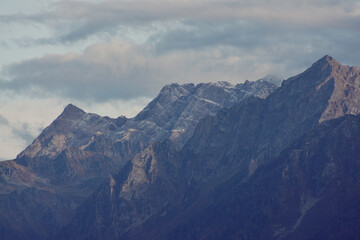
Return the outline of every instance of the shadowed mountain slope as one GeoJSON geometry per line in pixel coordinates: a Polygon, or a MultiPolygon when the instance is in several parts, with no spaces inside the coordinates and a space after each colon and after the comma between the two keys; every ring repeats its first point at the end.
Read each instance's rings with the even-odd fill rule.
{"type": "Polygon", "coordinates": [[[202,209],[177,225],[165,230],[160,227],[153,225],[147,234],[155,233],[151,239],[357,239],[360,233],[360,158],[360,117],[348,115],[342,118],[325,122],[300,138],[269,164],[262,166],[245,182],[241,183],[242,175],[236,175],[213,190],[210,199],[202,209]],[[160,232],[164,235],[156,235],[160,232]]]}
{"type": "MultiPolygon", "coordinates": [[[[191,137],[182,150],[178,151],[171,141],[148,146],[131,160],[125,169],[110,177],[79,209],[73,221],[56,236],[60,239],[85,239],[89,238],[106,239],[122,238],[127,239],[222,239],[263,238],[270,237],[279,238],[292,236],[292,228],[274,225],[268,219],[241,212],[233,209],[236,214],[231,215],[232,208],[227,206],[228,202],[221,200],[223,195],[231,194],[231,189],[235,188],[240,190],[258,174],[257,168],[263,169],[264,165],[276,168],[280,153],[289,147],[306,133],[318,127],[321,122],[349,114],[357,115],[359,111],[359,97],[357,87],[360,81],[360,69],[353,67],[345,67],[329,56],[325,56],[304,72],[283,82],[281,87],[264,99],[249,97],[229,109],[223,109],[214,116],[209,116],[200,121],[191,137]],[[222,216],[215,208],[208,212],[207,208],[213,205],[216,199],[218,209],[225,212],[222,216]],[[240,218],[241,214],[250,218],[249,224],[254,224],[247,232],[245,218],[240,218]],[[245,229],[243,233],[226,226],[235,220],[234,228],[245,229]],[[274,230],[261,229],[269,226],[274,230]],[[240,215],[237,221],[236,213],[240,215]],[[190,221],[191,227],[186,223],[190,221]]],[[[293,212],[281,212],[281,221],[293,223],[294,231],[301,225],[301,214],[314,203],[316,197],[301,195],[304,206],[298,204],[293,212]]],[[[263,204],[262,199],[248,197],[250,207],[262,209],[263,204]]],[[[267,187],[268,180],[255,187],[255,194],[262,196],[258,191],[267,187]]],[[[348,120],[343,124],[355,129],[357,125],[348,120]]],[[[289,189],[289,196],[298,186],[295,182],[289,189]]],[[[282,198],[285,204],[292,204],[290,197],[282,198]]],[[[330,218],[334,219],[340,209],[335,209],[330,218]]],[[[356,144],[356,136],[347,140],[356,144]]],[[[332,152],[340,163],[342,157],[332,152]]],[[[350,199],[356,198],[357,194],[355,189],[350,199]]],[[[273,198],[281,198],[276,191],[273,198]]],[[[329,131],[337,127],[330,124],[329,131]]],[[[308,174],[321,174],[315,171],[308,174]]],[[[316,231],[322,231],[320,225],[316,231]]],[[[311,237],[314,232],[304,237],[311,237]]],[[[337,135],[341,141],[342,134],[337,135]]],[[[313,142],[315,149],[318,143],[313,142]]]]}
{"type": "Polygon", "coordinates": [[[98,187],[110,174],[115,174],[126,166],[129,160],[153,142],[168,139],[178,148],[191,136],[199,120],[207,114],[215,115],[217,111],[225,107],[229,107],[247,97],[254,95],[264,98],[277,87],[273,84],[260,80],[255,82],[247,82],[243,84],[233,85],[225,82],[200,84],[196,86],[192,84],[182,85],[174,84],[165,86],[159,94],[137,117],[130,119],[121,116],[116,119],[102,117],[92,113],[87,113],[71,104],[66,107],[61,115],[52,123],[14,160],[0,163],[0,208],[1,212],[0,225],[0,233],[1,239],[45,239],[51,237],[73,218],[75,211],[98,187]]]}

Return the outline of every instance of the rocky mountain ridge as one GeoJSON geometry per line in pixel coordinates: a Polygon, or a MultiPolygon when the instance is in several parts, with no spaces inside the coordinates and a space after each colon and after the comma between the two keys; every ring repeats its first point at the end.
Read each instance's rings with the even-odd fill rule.
{"type": "MultiPolygon", "coordinates": [[[[169,142],[161,143],[145,150],[131,161],[127,168],[112,177],[113,181],[104,183],[100,190],[94,194],[85,205],[81,206],[73,221],[58,234],[57,239],[82,239],[91,238],[108,239],[120,237],[124,239],[142,239],[146,237],[152,239],[226,239],[239,237],[252,238],[260,226],[253,227],[253,232],[239,233],[235,230],[243,225],[230,212],[239,207],[227,209],[227,202],[220,202],[214,215],[206,215],[208,209],[221,194],[217,194],[217,188],[221,192],[229,189],[231,184],[242,190],[242,182],[251,181],[253,175],[265,165],[273,165],[281,155],[295,141],[318,127],[319,123],[324,121],[322,117],[334,100],[337,82],[346,79],[346,75],[358,76],[359,70],[355,68],[344,67],[329,56],[325,56],[303,73],[284,81],[281,87],[264,99],[250,97],[242,101],[230,109],[224,109],[214,116],[209,116],[200,121],[193,135],[181,151],[176,151],[169,142]],[[207,234],[213,227],[207,219],[214,219],[217,225],[215,233],[207,234]],[[225,231],[227,222],[235,220],[234,228],[225,231]],[[104,200],[113,193],[117,196],[112,202],[104,200]],[[223,219],[224,223],[218,222],[218,218],[223,219]],[[109,202],[104,207],[101,202],[109,202]],[[343,77],[333,77],[339,75],[343,77]],[[111,207],[111,212],[107,211],[111,207]]],[[[337,106],[348,106],[337,113],[345,114],[358,114],[350,109],[359,109],[355,94],[355,99],[341,99],[342,105],[337,102],[337,106]]],[[[275,235],[271,235],[269,231],[257,238],[287,238],[288,227],[274,226],[275,235]]],[[[345,92],[354,88],[360,78],[355,76],[343,91],[345,92]]],[[[297,213],[304,211],[317,200],[312,195],[305,204],[297,213]]],[[[249,224],[255,223],[262,217],[256,218],[249,213],[248,218],[253,219],[249,224]]],[[[358,142],[357,135],[348,141],[358,142]]],[[[257,202],[261,199],[249,198],[250,202],[257,202]]],[[[356,128],[350,120],[348,128],[356,128]]],[[[291,216],[290,212],[288,217],[284,211],[284,219],[291,216]]],[[[337,157],[335,151],[330,158],[337,157]]],[[[300,215],[299,225],[304,216],[300,215]]],[[[344,141],[340,146],[346,148],[344,141]]],[[[336,114],[329,118],[338,118],[336,114]]],[[[319,232],[323,226],[319,224],[319,232]]],[[[352,199],[357,196],[355,191],[352,199]]],[[[352,149],[349,154],[355,154],[352,149]]],[[[266,180],[261,183],[266,186],[266,180]]],[[[313,235],[304,235],[306,238],[313,235]]],[[[297,189],[295,184],[292,188],[297,189]]]]}
{"type": "Polygon", "coordinates": [[[255,82],[247,82],[243,84],[233,85],[225,82],[200,84],[196,86],[192,84],[181,85],[177,84],[165,86],[157,97],[137,116],[131,119],[122,116],[116,119],[96,115],[91,113],[87,113],[71,104],[66,107],[61,115],[48,127],[14,160],[0,163],[0,184],[2,188],[0,207],[3,213],[0,223],[4,228],[1,239],[41,239],[48,238],[72,219],[75,211],[89,196],[109,174],[115,174],[126,165],[128,161],[153,141],[162,141],[169,138],[177,148],[181,148],[183,143],[190,137],[198,121],[207,114],[214,115],[220,108],[229,107],[247,97],[253,95],[265,97],[277,87],[272,84],[262,80],[255,82]],[[37,212],[38,218],[32,219],[30,212],[37,212]],[[17,219],[17,223],[12,223],[13,219],[17,219]]]}
{"type": "Polygon", "coordinates": [[[355,239],[360,228],[360,209],[357,203],[360,195],[358,149],[360,142],[359,97],[360,72],[359,68],[343,66],[330,56],[324,56],[301,74],[283,81],[280,88],[263,80],[235,85],[223,82],[194,85],[190,84],[181,85],[175,84],[164,87],[160,93],[145,109],[132,119],[121,117],[114,119],[87,113],[71,105],[26,149],[15,160],[0,163],[0,210],[0,239],[296,239],[355,239]]]}
{"type": "MultiPolygon", "coordinates": [[[[237,175],[214,189],[210,196],[211,200],[202,209],[184,220],[166,228],[156,229],[155,225],[145,229],[147,235],[152,235],[151,239],[355,239],[359,237],[360,215],[360,207],[358,203],[360,196],[360,186],[359,182],[360,164],[358,157],[360,140],[360,116],[347,115],[341,118],[325,122],[302,136],[281,153],[271,164],[267,164],[259,168],[248,181],[241,183],[241,175],[237,175]]],[[[128,239],[139,239],[144,236],[145,232],[142,228],[139,232],[133,231],[134,235],[128,239]]]]}

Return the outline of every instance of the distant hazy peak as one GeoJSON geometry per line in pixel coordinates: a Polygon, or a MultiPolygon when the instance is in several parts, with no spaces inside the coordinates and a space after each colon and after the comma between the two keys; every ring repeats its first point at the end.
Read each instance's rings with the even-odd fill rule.
{"type": "MultiPolygon", "coordinates": [[[[144,110],[153,107],[154,103],[159,102],[165,104],[169,104],[169,103],[177,100],[182,97],[192,95],[198,95],[202,90],[200,89],[217,89],[215,88],[234,91],[235,90],[255,91],[258,86],[263,85],[264,81],[268,82],[269,84],[265,86],[273,85],[272,90],[277,87],[275,83],[271,82],[264,78],[265,79],[260,79],[256,81],[250,81],[246,80],[244,83],[236,84],[236,85],[229,82],[224,81],[212,82],[200,83],[196,85],[192,83],[182,84],[174,83],[166,85],[163,87],[158,95],[144,110]]],[[[273,79],[278,77],[272,76],[273,79]]],[[[139,116],[135,117],[138,119],[139,116]]]]}
{"type": "Polygon", "coordinates": [[[281,84],[284,79],[279,77],[280,76],[272,75],[266,75],[266,76],[256,81],[264,81],[275,84],[277,87],[281,86],[281,84]]]}
{"type": "Polygon", "coordinates": [[[251,84],[253,84],[265,81],[277,85],[276,82],[281,81],[283,80],[281,78],[274,75],[268,75],[263,78],[259,79],[255,81],[251,81],[247,80],[243,83],[235,84],[225,81],[209,82],[199,83],[195,85],[192,83],[180,84],[176,83],[172,83],[164,86],[161,90],[159,94],[159,96],[166,93],[185,93],[185,94],[190,92],[195,89],[202,88],[200,87],[214,86],[222,88],[229,88],[231,89],[236,88],[240,88],[244,85],[251,84]]]}

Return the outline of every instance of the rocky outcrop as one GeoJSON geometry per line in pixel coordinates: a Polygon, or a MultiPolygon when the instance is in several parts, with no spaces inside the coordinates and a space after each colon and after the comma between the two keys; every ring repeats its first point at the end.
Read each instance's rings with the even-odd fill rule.
{"type": "MultiPolygon", "coordinates": [[[[249,98],[228,110],[224,110],[213,117],[207,117],[201,121],[185,148],[190,159],[189,164],[195,178],[203,178],[203,172],[213,175],[220,175],[229,172],[223,168],[232,168],[236,166],[253,172],[257,166],[275,157],[293,141],[319,124],[328,110],[336,90],[337,80],[342,78],[331,78],[343,67],[331,57],[325,56],[304,72],[283,82],[282,87],[274,91],[267,99],[249,98]],[[200,176],[196,176],[196,168],[200,176]]],[[[353,114],[350,109],[356,109],[360,107],[359,96],[351,99],[345,98],[337,101],[340,107],[340,102],[345,106],[334,118],[348,114],[353,114]]],[[[353,85],[349,83],[343,91],[344,93],[356,87],[356,83],[360,78],[358,74],[352,74],[358,77],[352,81],[353,85]]]]}
{"type": "Polygon", "coordinates": [[[331,56],[327,56],[322,60],[327,62],[327,66],[323,66],[328,68],[332,68],[332,70],[328,77],[325,79],[323,83],[318,85],[316,89],[319,89],[325,84],[329,81],[332,81],[334,86],[334,90],[331,97],[328,102],[329,103],[326,109],[323,113],[321,117],[320,121],[324,121],[330,119],[336,118],[345,114],[351,114],[356,115],[360,113],[359,103],[360,95],[360,69],[356,67],[343,66],[337,62],[331,56]]]}
{"type": "Polygon", "coordinates": [[[197,123],[203,118],[208,115],[215,115],[221,108],[228,108],[250,96],[254,96],[264,98],[277,88],[275,85],[261,79],[255,82],[246,81],[245,83],[234,85],[226,82],[210,83],[202,83],[195,86],[194,84],[186,84],[182,85],[176,84],[172,84],[164,87],[156,98],[142,111],[131,121],[129,121],[124,125],[123,130],[116,135],[116,139],[125,139],[133,141],[153,142],[157,142],[169,139],[174,143],[177,149],[181,149],[186,142],[192,135],[197,123]]]}
{"type": "MultiPolygon", "coordinates": [[[[152,225],[153,229],[149,228],[146,234],[152,236],[152,239],[357,239],[360,233],[360,206],[358,202],[360,195],[360,163],[358,157],[360,153],[360,117],[348,115],[342,118],[325,122],[301,137],[285,150],[274,161],[259,168],[248,181],[242,182],[237,175],[213,190],[206,205],[199,211],[190,215],[173,225],[168,225],[160,221],[152,225]],[[168,228],[164,229],[162,224],[168,228]]],[[[145,235],[135,231],[137,237],[132,239],[140,239],[145,235]]]]}
{"type": "Polygon", "coordinates": [[[183,177],[181,174],[181,162],[180,158],[171,142],[167,141],[168,142],[152,144],[138,154],[116,175],[107,177],[108,178],[95,194],[92,195],[78,210],[76,216],[71,223],[60,231],[57,235],[56,239],[76,239],[80,238],[89,239],[122,239],[125,233],[134,228],[140,226],[157,214],[167,214],[166,210],[169,206],[180,205],[185,188],[182,181],[183,177]]]}
{"type": "Polygon", "coordinates": [[[110,173],[109,169],[120,169],[132,157],[151,142],[157,142],[169,139],[173,141],[178,149],[190,138],[198,122],[207,115],[213,115],[222,108],[231,106],[249,96],[258,96],[264,98],[276,89],[275,85],[263,80],[255,82],[247,82],[235,86],[225,82],[200,84],[196,86],[192,84],[181,85],[177,84],[172,84],[164,87],[156,98],[142,111],[133,120],[122,117],[115,119],[100,116],[91,113],[87,113],[71,104],[66,107],[61,115],[35,139],[33,143],[17,156],[16,163],[27,167],[38,174],[51,180],[55,176],[58,183],[63,177],[62,181],[72,181],[77,178],[105,176],[110,173]],[[98,164],[97,174],[91,169],[94,164],[98,164]],[[100,160],[90,160],[96,158],[100,160]]]}
{"type": "MultiPolygon", "coordinates": [[[[131,217],[130,226],[141,223],[150,216],[163,204],[161,199],[157,198],[158,204],[153,207],[146,202],[154,198],[144,198],[144,213],[128,210],[132,205],[132,195],[141,197],[152,194],[150,190],[143,192],[139,189],[145,189],[146,184],[156,185],[161,181],[165,182],[160,189],[167,188],[165,173],[157,172],[156,154],[151,162],[150,168],[143,173],[141,169],[148,165],[139,160],[148,155],[152,155],[153,142],[162,141],[170,139],[172,148],[181,148],[184,142],[190,137],[198,121],[207,114],[213,115],[220,109],[224,107],[230,107],[237,102],[249,96],[254,95],[265,97],[277,87],[272,84],[262,80],[255,82],[248,82],[234,86],[226,82],[200,84],[196,86],[192,84],[182,85],[174,84],[164,87],[158,96],[136,117],[131,119],[121,116],[115,119],[107,117],[102,117],[92,113],[87,113],[71,104],[66,107],[61,115],[35,139],[33,143],[17,156],[15,161],[0,162],[0,209],[2,213],[0,219],[0,233],[1,239],[43,239],[50,238],[72,219],[77,209],[99,186],[104,181],[109,181],[109,195],[114,196],[121,191],[122,205],[117,207],[119,211],[111,219],[121,216],[121,222],[126,222],[131,217]],[[132,166],[129,176],[123,174],[127,184],[120,188],[118,172],[126,172],[127,166],[132,166]],[[156,184],[149,179],[158,179],[161,175],[163,180],[155,180],[156,184]],[[125,216],[122,212],[128,212],[129,216],[125,216]],[[129,190],[125,191],[127,185],[129,190]]],[[[121,232],[118,227],[110,228],[109,232],[114,233],[121,232]]],[[[103,214],[102,219],[106,219],[106,214],[103,214]]]]}
{"type": "Polygon", "coordinates": [[[67,106],[62,114],[27,148],[13,161],[0,162],[0,239],[238,239],[325,239],[356,238],[359,234],[359,171],[358,153],[360,121],[357,115],[360,108],[359,91],[360,69],[343,66],[327,55],[304,72],[282,82],[280,89],[265,80],[234,85],[225,82],[181,85],[175,84],[165,86],[160,93],[145,109],[132,119],[121,117],[114,119],[85,112],[72,105],[67,106]]]}
{"type": "MultiPolygon", "coordinates": [[[[296,236],[290,232],[300,227],[307,211],[320,201],[318,195],[305,193],[300,196],[293,196],[291,191],[300,188],[297,182],[289,181],[289,189],[277,188],[277,183],[265,178],[255,185],[251,182],[262,171],[262,175],[272,174],[278,170],[279,158],[287,158],[280,154],[286,149],[298,144],[297,140],[314,129],[313,134],[323,131],[317,138],[319,142],[311,142],[303,145],[305,150],[313,146],[316,153],[322,141],[329,141],[330,137],[323,138],[326,132],[334,130],[336,138],[342,139],[343,132],[358,129],[352,120],[346,120],[337,131],[337,125],[341,120],[318,126],[332,101],[338,78],[330,77],[340,73],[341,65],[326,55],[304,72],[283,82],[281,87],[264,99],[253,97],[249,97],[229,109],[222,109],[215,115],[206,117],[198,123],[193,135],[180,151],[167,147],[169,143],[159,143],[156,148],[147,149],[137,155],[113,180],[114,185],[105,183],[78,212],[73,222],[62,230],[57,237],[63,240],[71,236],[78,239],[89,238],[88,231],[99,239],[174,239],[186,239],[273,238],[296,236]],[[280,203],[294,207],[292,211],[280,211],[278,206],[268,206],[269,198],[264,203],[262,195],[266,193],[280,203]],[[109,205],[103,204],[113,193],[117,193],[110,206],[123,206],[109,211],[109,205]],[[237,198],[231,203],[224,199],[230,198],[236,189],[245,200],[237,198]],[[293,197],[299,197],[301,204],[295,205],[293,197]],[[246,208],[261,212],[253,216],[246,208]],[[293,224],[283,229],[282,222],[293,224]],[[266,192],[267,188],[274,189],[274,194],[266,192]],[[282,219],[278,222],[266,218],[282,219]],[[91,214],[87,213],[87,209],[94,209],[91,214]],[[269,182],[276,185],[271,188],[269,182]]],[[[347,107],[339,111],[340,115],[333,115],[332,119],[343,115],[358,107],[357,99],[344,99],[335,101],[343,101],[347,107]]],[[[348,142],[357,141],[357,135],[352,135],[344,142],[340,142],[340,149],[334,147],[331,158],[340,158],[336,161],[342,161],[342,155],[337,155],[336,151],[345,151],[348,142]]],[[[304,170],[309,178],[323,175],[323,168],[310,169],[304,170]]],[[[308,157],[305,161],[316,164],[316,158],[308,157]]],[[[349,152],[349,156],[357,156],[353,146],[349,152]]],[[[354,87],[349,83],[343,91],[354,87]]],[[[335,219],[338,209],[329,219],[335,219]]],[[[286,167],[280,172],[287,176],[286,167]]],[[[353,191],[352,200],[359,195],[353,191]]],[[[300,180],[310,185],[305,178],[300,180]]],[[[325,149],[330,149],[330,145],[326,145],[325,149]]],[[[332,164],[328,164],[331,173],[332,164]]],[[[343,181],[347,181],[345,173],[343,181]]],[[[327,183],[330,189],[332,183],[327,183]]],[[[357,83],[356,77],[352,82],[357,83]]]]}

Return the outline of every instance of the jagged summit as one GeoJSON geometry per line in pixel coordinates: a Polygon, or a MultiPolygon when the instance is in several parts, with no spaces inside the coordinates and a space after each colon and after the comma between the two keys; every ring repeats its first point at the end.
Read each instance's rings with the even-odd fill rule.
{"type": "MultiPolygon", "coordinates": [[[[358,67],[353,66],[349,66],[343,65],[332,57],[328,55],[326,55],[314,63],[311,67],[307,69],[304,73],[308,72],[317,73],[321,73],[323,77],[324,76],[330,78],[334,77],[336,82],[340,77],[341,78],[349,80],[351,79],[347,79],[357,74],[360,70],[358,67]]],[[[319,80],[328,80],[330,79],[323,78],[319,80]]]]}
{"type": "Polygon", "coordinates": [[[268,75],[256,81],[264,81],[275,84],[275,85],[279,87],[284,79],[279,77],[280,76],[272,75],[268,75]]]}
{"type": "Polygon", "coordinates": [[[327,121],[319,128],[319,121],[338,117],[348,113],[355,114],[360,112],[360,72],[358,68],[343,66],[329,56],[325,56],[304,72],[285,81],[280,88],[263,80],[234,85],[224,82],[193,84],[173,84],[165,86],[159,94],[137,117],[128,119],[121,117],[114,119],[85,112],[72,104],[68,105],[57,119],[41,133],[37,139],[13,161],[0,164],[0,239],[30,239],[216,239],[242,238],[247,239],[310,239],[329,238],[326,229],[312,228],[321,231],[326,235],[309,235],[311,227],[328,226],[339,234],[336,240],[359,236],[360,217],[353,214],[360,211],[356,200],[360,198],[357,163],[360,117],[346,116],[355,123],[347,121],[334,133],[335,122],[327,121]],[[342,219],[347,219],[341,231],[337,226],[342,219]],[[310,137],[301,137],[315,130],[310,137]],[[292,237],[282,238],[287,233],[292,237]],[[327,219],[333,223],[324,224],[327,219]],[[354,235],[339,235],[350,233],[354,235]]]}
{"type": "MultiPolygon", "coordinates": [[[[358,157],[359,127],[359,118],[345,117],[344,124],[336,131],[336,122],[324,123],[327,130],[318,127],[319,121],[328,108],[337,110],[326,117],[330,119],[349,113],[348,109],[360,109],[356,92],[359,87],[357,72],[352,68],[342,66],[327,55],[304,72],[287,80],[276,90],[264,99],[254,98],[245,98],[239,103],[228,109],[223,109],[214,116],[205,117],[200,121],[190,139],[180,151],[176,152],[164,142],[138,153],[125,170],[114,176],[115,185],[107,181],[81,209],[73,222],[60,233],[58,239],[87,239],[93,236],[115,236],[122,239],[253,239],[328,239],[327,230],[332,229],[339,235],[333,239],[351,238],[359,235],[360,217],[353,214],[360,208],[353,204],[359,197],[359,182],[354,173],[358,172],[354,164],[358,157]],[[338,230],[339,221],[344,222],[342,230],[338,230]],[[311,137],[301,137],[313,130],[311,137]],[[278,162],[279,158],[287,162],[283,165],[278,162]],[[346,118],[354,120],[356,124],[351,124],[346,118]],[[297,139],[303,139],[303,144],[298,144],[297,139]],[[326,233],[316,236],[317,231],[326,233]],[[283,152],[290,148],[291,152],[283,152]],[[287,234],[292,237],[283,238],[287,234]]],[[[201,103],[210,103],[211,96],[222,97],[215,84],[201,84],[194,88],[191,97],[201,103]]],[[[165,107],[175,114],[179,108],[167,108],[172,105],[161,105],[155,98],[153,106],[158,108],[149,108],[149,122],[159,116],[155,110],[165,107]]],[[[197,115],[202,108],[190,103],[188,108],[197,115]]],[[[174,102],[188,103],[183,96],[174,102]]],[[[249,81],[238,88],[257,84],[249,81]]]]}
{"type": "Polygon", "coordinates": [[[175,83],[163,87],[158,96],[152,101],[132,121],[127,122],[123,127],[127,130],[117,135],[118,138],[130,137],[134,139],[139,139],[146,142],[154,142],[168,138],[170,138],[180,149],[191,136],[198,122],[207,115],[214,115],[219,110],[224,107],[228,108],[249,96],[255,96],[260,98],[264,98],[277,88],[274,84],[263,81],[248,82],[234,85],[225,81],[201,83],[196,85],[192,84],[184,84],[182,85],[175,83]],[[127,129],[131,129],[132,133],[128,133],[127,129]]]}
{"type": "MultiPolygon", "coordinates": [[[[169,138],[180,148],[190,137],[196,125],[201,118],[208,114],[213,115],[221,108],[231,106],[247,96],[255,95],[263,98],[276,88],[275,85],[262,83],[249,83],[246,89],[243,85],[236,86],[224,82],[219,83],[189,84],[180,85],[176,83],[165,86],[153,101],[133,119],[122,117],[115,119],[104,117],[91,113],[87,113],[73,104],[68,104],[60,115],[37,137],[33,143],[17,156],[17,162],[27,166],[35,161],[30,159],[37,158],[41,159],[35,165],[39,169],[48,163],[48,159],[55,159],[70,148],[79,150],[80,155],[87,151],[95,152],[100,151],[104,154],[113,158],[118,154],[113,148],[128,148],[128,142],[137,143],[129,147],[137,150],[151,142],[162,141],[169,138]]],[[[132,155],[133,150],[127,149],[125,154],[121,151],[121,157],[125,163],[128,155],[132,155]]]]}
{"type": "Polygon", "coordinates": [[[28,147],[17,156],[17,161],[27,166],[29,158],[40,157],[46,156],[46,158],[51,159],[55,158],[62,152],[70,147],[75,148],[88,144],[94,136],[110,131],[110,125],[112,124],[112,120],[100,116],[92,113],[87,113],[81,109],[72,104],[68,104],[60,115],[46,128],[42,132],[28,147]]]}
{"type": "MultiPolygon", "coordinates": [[[[301,91],[305,91],[304,87],[305,88],[315,88],[313,87],[319,88],[325,84],[330,80],[336,81],[340,79],[347,79],[349,75],[353,76],[357,74],[355,73],[360,71],[357,67],[353,67],[345,66],[336,61],[333,57],[326,55],[314,63],[307,69],[302,73],[288,79],[283,82],[283,85],[293,84],[297,84],[301,91]]],[[[294,89],[294,86],[289,87],[294,89]]]]}
{"type": "Polygon", "coordinates": [[[312,67],[315,66],[321,66],[329,64],[334,65],[342,65],[332,57],[328,55],[326,55],[324,56],[314,63],[313,62],[312,67]]]}
{"type": "MultiPolygon", "coordinates": [[[[321,118],[319,120],[320,122],[342,116],[346,114],[351,114],[356,115],[360,113],[360,105],[358,101],[360,97],[360,92],[359,88],[360,84],[360,69],[356,67],[352,67],[343,65],[330,56],[326,55],[317,61],[303,73],[288,80],[286,84],[297,85],[298,90],[304,92],[316,89],[316,94],[318,94],[319,90],[325,88],[331,95],[328,101],[328,105],[322,114],[321,118]]],[[[294,85],[289,87],[293,89],[294,85]]]]}
{"type": "Polygon", "coordinates": [[[83,116],[85,113],[86,115],[85,111],[84,111],[76,106],[70,103],[65,107],[63,112],[61,113],[59,117],[62,118],[72,119],[76,119],[83,116]]]}
{"type": "Polygon", "coordinates": [[[76,106],[71,103],[70,103],[64,108],[64,112],[71,111],[84,112],[83,110],[76,106]]]}

